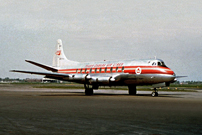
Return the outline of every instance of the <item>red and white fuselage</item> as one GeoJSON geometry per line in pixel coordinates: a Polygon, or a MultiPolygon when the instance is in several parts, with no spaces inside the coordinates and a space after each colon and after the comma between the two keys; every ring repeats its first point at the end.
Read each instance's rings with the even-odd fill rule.
{"type": "MultiPolygon", "coordinates": [[[[73,78],[86,76],[87,77],[91,76],[91,78],[94,78],[98,80],[97,83],[99,83],[99,85],[108,85],[106,84],[113,85],[126,85],[130,84],[143,85],[153,84],[165,82],[173,82],[175,78],[175,74],[174,73],[170,68],[166,67],[163,61],[158,59],[150,60],[152,59],[148,60],[133,60],[113,61],[93,62],[81,63],[77,63],[77,65],[73,66],[69,66],[68,68],[64,68],[58,69],[58,73],[68,74],[72,74],[73,76],[72,81],[74,80],[73,78]],[[106,77],[107,75],[109,78],[122,78],[112,81],[108,83],[102,83],[99,79],[99,77],[106,77]]],[[[85,79],[81,79],[79,83],[85,83],[85,79]]],[[[78,79],[75,79],[76,82],[78,82],[78,79]]]]}
{"type": "Polygon", "coordinates": [[[125,85],[129,87],[129,94],[136,94],[136,85],[153,85],[155,88],[165,86],[169,86],[170,83],[176,81],[176,77],[174,73],[171,69],[167,67],[163,61],[159,59],[135,60],[129,60],[109,61],[87,62],[79,62],[68,60],[65,55],[63,49],[62,42],[59,38],[57,45],[57,48],[53,58],[53,66],[49,66],[31,61],[25,60],[30,63],[53,72],[41,72],[27,71],[11,70],[14,72],[28,73],[32,74],[45,75],[46,78],[56,79],[74,82],[80,83],[84,84],[85,92],[88,96],[92,94],[93,89],[98,89],[99,86],[116,86],[125,85]]]}

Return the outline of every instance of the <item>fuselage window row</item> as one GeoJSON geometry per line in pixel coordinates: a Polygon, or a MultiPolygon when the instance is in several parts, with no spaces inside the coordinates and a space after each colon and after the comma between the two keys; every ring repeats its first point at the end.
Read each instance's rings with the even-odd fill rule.
{"type": "MultiPolygon", "coordinates": [[[[119,69],[119,67],[113,68],[114,67],[109,68],[105,67],[106,68],[95,68],[94,71],[91,67],[89,70],[86,68],[82,68],[79,70],[80,69],[76,69],[76,73],[82,73],[80,74],[85,73],[102,73],[103,70],[105,74],[106,73],[109,71],[110,73],[114,72],[112,71],[119,72],[120,67],[119,69]]],[[[121,72],[124,72],[124,67],[122,67],[121,70],[121,72]]]]}

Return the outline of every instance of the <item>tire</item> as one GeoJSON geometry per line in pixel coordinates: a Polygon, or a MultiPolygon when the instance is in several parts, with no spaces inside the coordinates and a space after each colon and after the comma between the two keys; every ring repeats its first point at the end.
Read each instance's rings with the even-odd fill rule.
{"type": "Polygon", "coordinates": [[[155,92],[155,96],[158,96],[158,92],[155,92]]]}
{"type": "Polygon", "coordinates": [[[158,96],[158,92],[152,92],[151,96],[152,94],[152,97],[158,96]]]}
{"type": "Polygon", "coordinates": [[[151,96],[152,94],[152,97],[155,97],[156,93],[155,95],[155,92],[152,92],[151,96]]]}
{"type": "Polygon", "coordinates": [[[129,95],[136,95],[137,93],[136,86],[128,86],[128,91],[129,95]]]}
{"type": "Polygon", "coordinates": [[[85,89],[85,95],[93,95],[93,89],[92,88],[89,88],[85,89]]]}

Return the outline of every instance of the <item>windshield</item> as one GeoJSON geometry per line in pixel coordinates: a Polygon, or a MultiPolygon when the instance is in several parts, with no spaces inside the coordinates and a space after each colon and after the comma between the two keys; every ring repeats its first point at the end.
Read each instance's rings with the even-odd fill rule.
{"type": "Polygon", "coordinates": [[[158,66],[167,67],[164,62],[158,61],[158,66]]]}

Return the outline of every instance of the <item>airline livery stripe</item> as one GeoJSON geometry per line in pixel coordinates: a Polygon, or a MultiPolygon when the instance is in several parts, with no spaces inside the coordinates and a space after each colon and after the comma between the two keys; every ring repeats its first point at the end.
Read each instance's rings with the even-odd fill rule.
{"type": "Polygon", "coordinates": [[[70,69],[62,69],[57,72],[61,73],[65,73],[68,74],[75,73],[73,74],[78,73],[115,73],[119,72],[117,73],[123,72],[125,73],[136,74],[136,69],[139,68],[141,69],[141,73],[139,74],[156,74],[160,73],[165,74],[173,74],[173,71],[168,68],[164,67],[147,66],[128,66],[124,67],[110,67],[94,68],[86,68],[70,69]],[[101,68],[101,72],[100,70],[101,68]]]}

